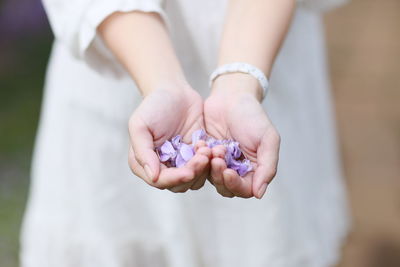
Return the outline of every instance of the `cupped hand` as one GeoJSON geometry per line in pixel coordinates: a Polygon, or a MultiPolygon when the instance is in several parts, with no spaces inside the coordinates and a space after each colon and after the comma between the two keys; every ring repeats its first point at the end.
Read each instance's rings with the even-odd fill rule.
{"type": "Polygon", "coordinates": [[[215,81],[211,96],[205,101],[204,110],[204,117],[207,133],[215,138],[222,139],[232,139],[239,142],[240,147],[246,158],[250,160],[253,170],[245,175],[244,177],[240,177],[235,170],[227,168],[224,158],[225,150],[224,146],[217,146],[212,149],[211,172],[210,182],[215,186],[219,194],[226,197],[232,197],[236,196],[246,198],[253,197],[262,198],[268,185],[274,177],[276,173],[279,155],[280,137],[277,131],[269,119],[260,102],[260,91],[256,80],[251,76],[243,74],[230,74],[222,76],[215,81]]]}
{"type": "Polygon", "coordinates": [[[199,142],[195,146],[195,155],[183,167],[177,168],[169,168],[160,162],[159,158],[154,149],[160,146],[167,140],[179,134],[185,143],[191,143],[191,133],[199,129],[204,128],[203,117],[203,101],[200,95],[191,88],[185,88],[183,89],[161,89],[155,90],[145,97],[142,102],[132,115],[129,121],[130,146],[129,157],[129,164],[132,171],[150,185],[162,189],[168,189],[174,192],[184,192],[190,189],[197,190],[203,186],[209,172],[211,153],[211,149],[206,146],[204,142],[199,142]]]}

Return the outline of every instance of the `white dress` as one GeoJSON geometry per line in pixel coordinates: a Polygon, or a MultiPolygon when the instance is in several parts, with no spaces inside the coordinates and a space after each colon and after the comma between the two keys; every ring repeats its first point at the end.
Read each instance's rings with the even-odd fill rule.
{"type": "Polygon", "coordinates": [[[96,34],[96,28],[111,12],[137,10],[158,12],[166,20],[176,49],[190,83],[205,97],[208,93],[207,82],[208,76],[216,66],[217,48],[222,26],[226,0],[191,1],[187,0],[44,0],[45,6],[56,36],[48,68],[43,106],[33,163],[30,195],[21,235],[21,264],[25,267],[201,267],[311,267],[330,266],[338,260],[341,243],[347,228],[347,211],[341,171],[336,142],[325,56],[321,11],[337,4],[342,0],[305,0],[298,6],[292,26],[271,75],[271,88],[264,105],[282,137],[282,143],[278,175],[262,200],[220,197],[209,183],[199,191],[177,194],[152,188],[131,173],[127,163],[128,136],[127,123],[129,116],[141,100],[135,85],[105,47],[96,34]]]}

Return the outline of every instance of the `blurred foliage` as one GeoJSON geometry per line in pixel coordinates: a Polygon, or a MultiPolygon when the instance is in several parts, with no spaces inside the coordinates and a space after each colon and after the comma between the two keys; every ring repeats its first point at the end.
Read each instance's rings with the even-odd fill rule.
{"type": "Polygon", "coordinates": [[[29,169],[32,151],[39,114],[46,66],[51,46],[52,37],[47,28],[46,31],[34,35],[30,34],[14,39],[0,39],[0,266],[5,267],[18,266],[19,231],[27,197],[29,181],[29,169]]]}
{"type": "Polygon", "coordinates": [[[0,63],[0,103],[1,107],[0,112],[0,119],[1,123],[0,134],[0,160],[4,157],[11,159],[15,159],[23,153],[29,153],[32,145],[34,134],[36,128],[42,94],[43,83],[48,56],[50,50],[51,36],[43,36],[43,38],[34,38],[37,40],[24,40],[16,41],[13,46],[7,45],[1,53],[5,53],[6,60],[0,63]]]}

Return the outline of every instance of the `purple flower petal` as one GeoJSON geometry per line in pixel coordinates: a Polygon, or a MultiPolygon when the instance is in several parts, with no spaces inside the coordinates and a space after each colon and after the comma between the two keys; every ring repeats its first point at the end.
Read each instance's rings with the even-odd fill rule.
{"type": "Polygon", "coordinates": [[[236,171],[240,176],[245,176],[248,172],[252,170],[251,164],[249,160],[248,159],[240,160],[234,159],[231,154],[227,153],[226,152],[225,159],[227,163],[227,167],[232,169],[236,171]]]}
{"type": "Polygon", "coordinates": [[[175,167],[179,167],[177,168],[184,166],[186,163],[186,161],[185,161],[180,153],[179,152],[175,160],[175,167]]]}
{"type": "Polygon", "coordinates": [[[186,162],[190,160],[194,155],[194,151],[192,147],[192,146],[182,143],[180,149],[179,148],[179,153],[186,162]]]}
{"type": "Polygon", "coordinates": [[[233,160],[234,160],[231,154],[229,153],[225,153],[225,161],[227,165],[228,168],[230,168],[230,166],[234,165],[233,160]]]}
{"type": "Polygon", "coordinates": [[[181,167],[185,165],[194,155],[194,151],[191,145],[188,145],[184,143],[181,143],[181,145],[179,149],[178,148],[178,152],[177,156],[175,160],[175,166],[177,167],[181,167]]]}
{"type": "Polygon", "coordinates": [[[240,176],[245,176],[250,170],[251,172],[251,166],[249,162],[244,161],[239,165],[239,169],[238,167],[237,171],[240,176]]]}
{"type": "Polygon", "coordinates": [[[161,146],[160,151],[164,154],[172,154],[176,152],[176,151],[171,142],[169,141],[165,141],[163,145],[161,146]]]}
{"type": "Polygon", "coordinates": [[[194,133],[193,131],[192,138],[192,145],[194,145],[200,140],[204,140],[204,142],[207,138],[207,135],[205,131],[202,129],[198,130],[197,129],[194,133]]]}
{"type": "Polygon", "coordinates": [[[161,162],[165,162],[176,157],[176,153],[177,153],[175,149],[169,141],[165,141],[163,145],[158,149],[160,160],[161,162]]]}
{"type": "Polygon", "coordinates": [[[169,154],[161,154],[159,155],[160,159],[161,162],[165,162],[169,160],[171,157],[169,154]]]}
{"type": "Polygon", "coordinates": [[[243,159],[243,155],[238,142],[229,139],[219,140],[208,136],[204,130],[201,129],[196,131],[192,135],[192,143],[191,145],[183,143],[180,135],[175,136],[169,141],[165,141],[164,144],[156,149],[158,153],[161,162],[165,162],[168,167],[183,167],[194,155],[194,151],[193,146],[200,140],[205,140],[208,147],[211,148],[218,145],[224,145],[227,150],[225,154],[225,160],[227,167],[236,171],[240,176],[244,176],[253,169],[248,159],[243,159]]]}
{"type": "Polygon", "coordinates": [[[223,144],[222,140],[218,140],[212,137],[208,137],[206,141],[207,146],[210,148],[212,148],[218,145],[219,145],[223,144]]]}
{"type": "Polygon", "coordinates": [[[239,147],[239,143],[235,141],[230,140],[228,144],[226,145],[227,149],[227,153],[229,153],[231,154],[233,158],[237,159],[241,157],[242,153],[239,147]]]}
{"type": "Polygon", "coordinates": [[[178,135],[174,137],[171,140],[172,146],[176,149],[178,149],[181,143],[181,135],[178,135]]]}

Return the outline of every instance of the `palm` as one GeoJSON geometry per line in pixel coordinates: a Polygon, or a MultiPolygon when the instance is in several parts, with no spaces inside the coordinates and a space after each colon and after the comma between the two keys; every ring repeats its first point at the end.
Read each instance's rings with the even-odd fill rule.
{"type": "MultiPolygon", "coordinates": [[[[277,152],[274,148],[279,146],[279,137],[274,127],[258,101],[252,96],[245,94],[229,98],[221,95],[215,94],[206,100],[204,109],[206,128],[208,133],[218,139],[232,139],[240,142],[240,147],[244,154],[251,162],[253,167],[253,171],[248,173],[245,177],[241,177],[228,170],[222,178],[221,182],[225,189],[229,188],[229,182],[233,183],[233,189],[229,190],[232,194],[225,192],[226,196],[238,195],[245,197],[249,197],[257,195],[256,189],[262,186],[260,181],[252,181],[256,173],[257,174],[255,178],[259,180],[275,171],[276,166],[273,158],[277,152]]],[[[223,163],[220,161],[213,165],[217,166],[223,163]]],[[[219,188],[221,192],[224,189],[219,188]]]]}
{"type": "Polygon", "coordinates": [[[167,188],[175,192],[184,192],[190,188],[195,189],[199,189],[204,183],[206,170],[211,152],[208,148],[204,147],[198,148],[195,155],[183,168],[167,168],[164,164],[160,164],[159,160],[153,149],[161,145],[167,140],[179,134],[183,137],[183,142],[190,143],[192,132],[203,127],[203,102],[201,98],[195,91],[191,90],[176,93],[169,91],[158,90],[153,92],[143,100],[141,104],[135,111],[130,120],[130,130],[132,146],[130,157],[130,165],[133,172],[150,184],[161,189],[167,188]],[[151,164],[151,169],[156,171],[151,180],[143,168],[147,164],[151,164]]]}
{"type": "Polygon", "coordinates": [[[170,138],[178,134],[182,135],[185,142],[190,142],[190,137],[192,132],[203,127],[203,102],[200,96],[195,91],[191,91],[184,94],[181,93],[174,95],[169,92],[163,91],[157,91],[148,96],[142,103],[135,112],[134,118],[142,120],[147,126],[153,135],[154,141],[154,145],[157,147],[170,138]]]}

